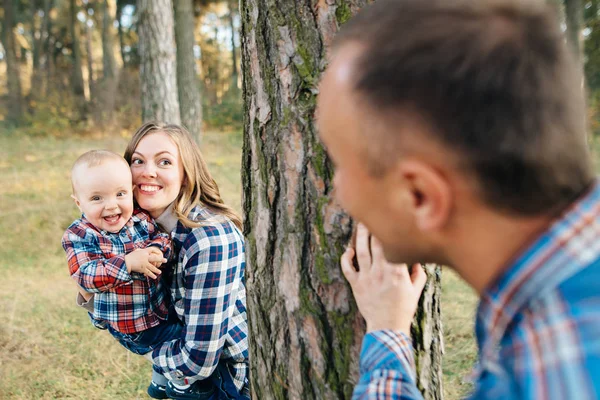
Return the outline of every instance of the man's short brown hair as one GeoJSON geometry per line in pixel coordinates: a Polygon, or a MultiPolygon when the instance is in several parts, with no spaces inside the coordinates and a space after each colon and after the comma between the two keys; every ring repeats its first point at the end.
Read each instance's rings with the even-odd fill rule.
{"type": "MultiPolygon", "coordinates": [[[[451,0],[380,0],[364,9],[345,26],[337,37],[333,47],[340,47],[349,42],[360,44],[363,50],[355,66],[355,90],[370,108],[383,116],[409,110],[428,123],[433,137],[464,160],[464,170],[475,177],[484,201],[495,208],[522,215],[540,214],[564,207],[585,190],[594,179],[585,136],[585,108],[580,73],[565,42],[553,9],[543,1],[475,0],[469,1],[451,0]]],[[[399,151],[392,146],[380,146],[380,151],[390,153],[370,162],[380,163],[399,151]]],[[[388,134],[389,143],[395,142],[388,134]]],[[[375,140],[386,141],[383,136],[375,140]]]]}

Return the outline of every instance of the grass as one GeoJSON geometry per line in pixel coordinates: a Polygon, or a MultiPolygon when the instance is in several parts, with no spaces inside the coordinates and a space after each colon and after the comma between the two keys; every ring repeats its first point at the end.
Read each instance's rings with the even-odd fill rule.
{"type": "Polygon", "coordinates": [[[467,378],[471,371],[477,356],[477,348],[474,336],[474,323],[477,297],[475,292],[455,273],[446,267],[442,274],[442,313],[445,351],[443,363],[444,384],[443,388],[445,399],[460,399],[466,396],[472,388],[467,378]]]}
{"type": "MultiPolygon", "coordinates": [[[[67,138],[37,137],[1,133],[0,143],[0,275],[0,351],[0,399],[146,399],[145,389],[149,381],[150,369],[148,362],[124,350],[105,332],[94,330],[86,316],[74,303],[75,288],[69,277],[60,241],[63,231],[79,215],[70,198],[69,168],[76,157],[88,149],[105,148],[121,153],[127,141],[125,137],[71,136],[67,138]]],[[[451,270],[444,273],[443,304],[446,354],[444,360],[444,390],[447,399],[459,399],[470,389],[464,378],[470,371],[476,352],[472,332],[475,295],[451,270]]],[[[211,170],[220,187],[223,198],[237,210],[241,210],[240,158],[241,154],[241,134],[208,132],[203,140],[202,149],[211,170]]]]}
{"type": "MultiPolygon", "coordinates": [[[[0,399],[123,399],[148,398],[145,393],[151,370],[148,362],[124,350],[107,333],[94,329],[88,321],[87,315],[74,305],[75,286],[69,277],[60,240],[65,229],[79,214],[70,198],[69,169],[76,157],[85,151],[96,148],[107,148],[122,154],[127,139],[120,137],[29,137],[13,133],[1,132],[0,142],[0,275],[0,347],[0,399]]],[[[203,143],[203,150],[210,168],[219,183],[224,200],[237,210],[241,209],[239,173],[241,150],[241,134],[208,132],[203,143]]]]}

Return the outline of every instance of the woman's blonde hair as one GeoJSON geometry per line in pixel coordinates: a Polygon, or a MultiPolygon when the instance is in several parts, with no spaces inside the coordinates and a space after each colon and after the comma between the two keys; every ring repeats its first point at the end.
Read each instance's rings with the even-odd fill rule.
{"type": "Polygon", "coordinates": [[[164,133],[170,137],[177,146],[184,171],[184,177],[182,187],[174,202],[174,211],[178,219],[187,227],[197,227],[203,224],[189,219],[188,215],[196,204],[200,203],[217,213],[230,219],[238,228],[242,229],[242,220],[232,208],[224,204],[217,185],[209,172],[200,150],[189,132],[183,127],[173,124],[162,124],[155,122],[149,122],[142,125],[134,134],[125,151],[124,158],[131,165],[132,156],[140,141],[146,136],[153,133],[164,133]]]}

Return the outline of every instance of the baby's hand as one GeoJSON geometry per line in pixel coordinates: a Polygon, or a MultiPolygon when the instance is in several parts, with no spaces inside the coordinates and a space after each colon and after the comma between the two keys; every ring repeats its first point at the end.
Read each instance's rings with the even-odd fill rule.
{"type": "Polygon", "coordinates": [[[155,264],[159,265],[167,261],[163,256],[162,252],[157,247],[152,246],[144,249],[137,249],[125,256],[125,261],[128,272],[136,272],[141,273],[155,280],[157,276],[161,274],[161,270],[155,264]]]}

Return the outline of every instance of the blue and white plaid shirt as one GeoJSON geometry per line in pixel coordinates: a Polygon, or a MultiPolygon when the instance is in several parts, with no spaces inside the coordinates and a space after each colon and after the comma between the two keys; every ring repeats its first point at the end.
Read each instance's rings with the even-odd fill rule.
{"type": "Polygon", "coordinates": [[[242,388],[246,380],[248,369],[248,330],[246,312],[246,295],[244,279],[245,264],[244,236],[230,220],[215,213],[203,206],[196,206],[189,215],[190,219],[201,223],[202,227],[188,228],[178,222],[172,237],[175,249],[179,253],[172,280],[171,292],[176,311],[184,326],[181,339],[168,342],[152,351],[153,362],[167,378],[178,380],[184,379],[190,382],[207,378],[212,374],[220,360],[228,362],[235,372],[234,381],[238,389],[242,388]]]}
{"type": "MultiPolygon", "coordinates": [[[[481,298],[476,321],[476,331],[480,354],[476,375],[476,384],[472,399],[597,399],[600,395],[600,185],[597,181],[589,192],[562,214],[514,263],[481,298]]],[[[418,399],[423,398],[416,387],[411,344],[406,336],[390,331],[378,331],[365,336],[361,357],[360,381],[354,392],[354,399],[418,399]]]]}

